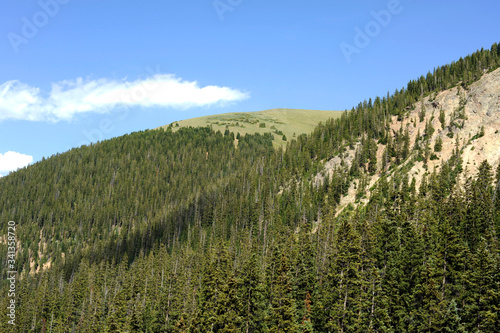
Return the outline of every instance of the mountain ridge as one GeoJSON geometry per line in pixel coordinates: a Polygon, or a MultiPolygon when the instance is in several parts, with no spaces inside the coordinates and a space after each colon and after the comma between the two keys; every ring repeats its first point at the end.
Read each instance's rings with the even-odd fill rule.
{"type": "MultiPolygon", "coordinates": [[[[204,127],[175,127],[137,132],[53,156],[0,179],[0,224],[6,228],[6,220],[16,222],[16,331],[52,332],[278,332],[369,331],[373,332],[470,331],[495,332],[499,325],[500,277],[500,168],[478,158],[497,156],[498,92],[499,49],[495,43],[490,49],[477,52],[412,81],[392,95],[362,102],[351,110],[317,125],[311,133],[287,140],[286,150],[275,146],[271,132],[239,135],[237,148],[234,133],[204,127]],[[475,161],[479,166],[471,172],[475,161]]],[[[0,242],[0,268],[4,277],[7,270],[8,237],[0,242]]],[[[12,285],[2,278],[0,290],[5,296],[12,285]]],[[[11,306],[8,297],[1,297],[0,308],[11,306]]],[[[2,324],[0,332],[11,331],[2,324]]]]}
{"type": "Polygon", "coordinates": [[[218,114],[188,119],[174,122],[170,124],[159,127],[165,129],[171,126],[174,131],[179,127],[202,127],[209,126],[215,131],[219,130],[224,133],[227,129],[236,135],[234,136],[255,133],[272,133],[274,137],[273,142],[275,147],[286,147],[287,140],[296,139],[297,136],[310,133],[320,122],[324,122],[331,118],[336,118],[340,116],[343,111],[334,111],[303,109],[276,108],[259,111],[230,113],[218,114]],[[282,140],[284,135],[286,140],[282,140]]]}
{"type": "MultiPolygon", "coordinates": [[[[487,160],[495,170],[500,163],[500,68],[488,73],[486,73],[478,80],[465,89],[461,85],[423,98],[416,107],[406,112],[404,119],[398,120],[399,116],[392,116],[389,123],[390,128],[393,133],[408,129],[409,135],[409,146],[423,145],[419,138],[426,133],[426,126],[431,124],[434,129],[428,143],[431,148],[430,154],[435,154],[434,158],[430,158],[426,161],[408,159],[401,167],[407,165],[411,162],[412,166],[408,173],[411,178],[415,178],[417,187],[420,186],[424,175],[427,175],[451,158],[455,148],[460,149],[465,168],[464,174],[470,176],[477,173],[480,162],[487,160]],[[439,139],[442,147],[438,153],[434,151],[435,142],[439,139]],[[456,112],[462,112],[460,125],[452,125],[459,117],[456,112]],[[418,119],[423,107],[425,115],[418,119]],[[440,121],[440,115],[444,121],[440,121]]],[[[314,183],[322,182],[326,173],[331,177],[336,167],[344,163],[350,168],[356,153],[356,149],[349,150],[348,154],[344,157],[336,156],[325,162],[324,169],[314,179],[314,183]]],[[[367,188],[367,197],[381,176],[386,173],[382,168],[385,145],[378,143],[377,148],[377,168],[379,172],[369,178],[367,188]]],[[[356,202],[355,193],[359,182],[353,182],[346,197],[342,197],[341,208],[356,202]]]]}

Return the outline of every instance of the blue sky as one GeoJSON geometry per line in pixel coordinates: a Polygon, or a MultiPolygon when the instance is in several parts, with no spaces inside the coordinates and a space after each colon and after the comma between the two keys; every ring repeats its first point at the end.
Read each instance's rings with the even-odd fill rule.
{"type": "Polygon", "coordinates": [[[153,0],[145,1],[115,0],[2,1],[0,13],[0,176],[18,167],[90,142],[118,136],[135,131],[153,128],[178,120],[217,113],[255,111],[278,107],[335,110],[349,109],[363,100],[391,92],[432,69],[500,41],[499,21],[500,3],[493,1],[368,0],[362,1],[331,0],[303,1],[223,0],[153,0]]]}

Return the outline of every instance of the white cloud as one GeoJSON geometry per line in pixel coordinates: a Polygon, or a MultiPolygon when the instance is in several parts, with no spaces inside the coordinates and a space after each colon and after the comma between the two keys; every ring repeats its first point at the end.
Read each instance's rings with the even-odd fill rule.
{"type": "Polygon", "coordinates": [[[53,83],[50,93],[43,93],[39,88],[33,87],[18,81],[9,81],[0,85],[0,121],[10,119],[17,119],[35,121],[51,121],[70,120],[77,114],[93,112],[104,113],[121,106],[156,107],[174,107],[180,109],[203,106],[216,105],[238,101],[248,98],[248,93],[227,87],[211,86],[200,87],[196,81],[186,81],[169,74],[156,74],[146,79],[133,81],[101,79],[97,80],[85,80],[81,78],[53,83]]]}
{"type": "Polygon", "coordinates": [[[24,167],[33,162],[33,156],[27,155],[12,151],[9,151],[4,154],[0,154],[0,173],[7,173],[11,171],[15,171],[20,168],[24,167]]]}

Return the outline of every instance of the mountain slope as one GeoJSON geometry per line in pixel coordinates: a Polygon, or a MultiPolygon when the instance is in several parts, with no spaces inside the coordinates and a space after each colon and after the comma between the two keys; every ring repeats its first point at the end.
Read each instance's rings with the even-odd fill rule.
{"type": "MultiPolygon", "coordinates": [[[[419,101],[415,107],[405,112],[403,116],[390,116],[388,126],[390,130],[392,139],[396,140],[398,136],[402,136],[407,130],[409,146],[413,151],[400,168],[405,168],[409,178],[415,178],[417,188],[421,185],[422,179],[427,176],[451,158],[456,148],[460,149],[460,155],[463,160],[466,177],[476,174],[479,166],[483,160],[487,160],[495,171],[500,163],[500,68],[485,74],[477,81],[465,88],[460,85],[438,93],[433,93],[419,101]],[[442,148],[436,151],[435,146],[438,140],[442,148]]],[[[395,170],[388,170],[388,165],[383,166],[384,158],[388,161],[386,145],[378,143],[376,155],[378,172],[372,175],[367,175],[366,199],[382,175],[389,175],[395,170]]],[[[336,168],[344,163],[350,168],[359,148],[359,142],[355,149],[348,150],[346,155],[342,157],[336,156],[325,162],[324,169],[315,178],[315,183],[322,182],[327,173],[331,178],[336,168]]],[[[342,198],[340,208],[356,202],[356,194],[359,181],[354,181],[349,190],[348,195],[342,198]]]]}
{"type": "MultiPolygon", "coordinates": [[[[331,118],[336,118],[340,116],[343,111],[326,111],[295,109],[272,109],[262,111],[242,113],[230,113],[207,116],[179,121],[172,124],[172,128],[174,131],[179,127],[202,127],[209,126],[215,131],[220,130],[223,134],[226,129],[237,134],[243,135],[257,133],[263,134],[268,132],[273,134],[274,138],[273,142],[275,147],[286,147],[286,140],[282,140],[284,134],[288,140],[295,139],[298,135],[310,133],[320,122],[324,122],[331,118]]],[[[163,126],[166,129],[169,125],[163,126]]]]}
{"type": "MultiPolygon", "coordinates": [[[[7,220],[16,221],[16,253],[13,265],[5,236],[0,241],[1,294],[8,295],[12,287],[5,274],[14,268],[18,273],[15,284],[16,326],[0,325],[0,332],[278,332],[380,332],[467,331],[496,332],[499,326],[500,282],[500,167],[494,168],[497,143],[495,138],[498,115],[497,90],[500,50],[495,43],[490,50],[482,50],[410,82],[408,86],[388,96],[365,101],[349,111],[316,126],[312,132],[287,141],[287,149],[274,149],[271,134],[241,134],[236,147],[232,131],[216,132],[206,127],[144,131],[83,147],[49,158],[0,179],[0,226],[7,231],[7,220]],[[478,160],[475,154],[483,148],[481,157],[492,157],[491,162],[478,160]],[[476,173],[467,169],[468,163],[478,165],[476,173]],[[454,143],[460,137],[452,152],[444,144],[454,143]],[[441,149],[436,149],[436,139],[443,138],[441,149]]],[[[5,311],[11,304],[9,297],[1,297],[0,306],[5,311]]]]}

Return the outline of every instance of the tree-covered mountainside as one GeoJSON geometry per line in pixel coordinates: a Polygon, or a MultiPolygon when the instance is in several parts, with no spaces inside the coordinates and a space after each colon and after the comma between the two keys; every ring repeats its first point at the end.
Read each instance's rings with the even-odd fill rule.
{"type": "MultiPolygon", "coordinates": [[[[240,136],[236,146],[234,132],[215,132],[208,128],[188,128],[144,131],[83,147],[46,159],[0,179],[0,224],[6,235],[8,220],[16,221],[17,253],[16,326],[1,323],[0,332],[432,332],[497,332],[500,327],[500,168],[497,161],[477,161],[477,172],[469,173],[461,158],[465,148],[458,140],[449,157],[438,168],[423,170],[418,183],[408,172],[416,161],[428,163],[440,147],[429,140],[434,130],[431,123],[412,146],[406,129],[394,131],[393,117],[403,122],[424,97],[458,86],[466,88],[500,66],[500,49],[496,45],[437,69],[390,95],[361,103],[357,107],[315,128],[314,132],[289,141],[286,149],[273,149],[272,135],[249,134],[240,136]],[[356,186],[358,206],[349,205],[340,212],[339,205],[352,186],[356,186]],[[330,158],[340,158],[332,173],[317,179],[330,158]],[[368,188],[368,176],[377,175],[379,179],[368,188]],[[385,153],[377,157],[377,145],[383,145],[385,153]],[[351,153],[354,157],[349,165],[343,159],[351,153]]],[[[7,237],[0,238],[1,294],[8,295],[7,237]]],[[[7,309],[9,297],[0,297],[0,308],[7,309]]],[[[462,119],[458,115],[454,126],[459,127],[462,119]]]]}

